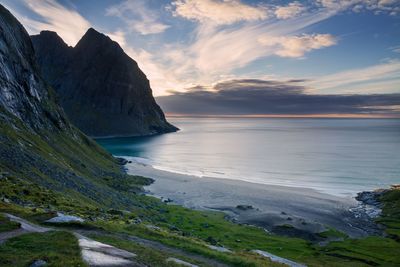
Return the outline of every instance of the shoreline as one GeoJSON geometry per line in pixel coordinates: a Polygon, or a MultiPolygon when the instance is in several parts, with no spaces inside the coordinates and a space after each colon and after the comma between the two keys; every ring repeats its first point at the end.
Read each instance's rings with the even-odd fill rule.
{"type": "Polygon", "coordinates": [[[313,241],[318,241],[318,233],[334,229],[338,230],[353,238],[360,238],[370,235],[380,235],[382,231],[379,226],[374,223],[372,215],[380,214],[378,208],[359,202],[353,197],[340,197],[317,191],[309,188],[259,184],[237,180],[206,177],[201,178],[194,176],[169,172],[157,169],[145,164],[134,162],[130,162],[124,166],[128,174],[143,176],[154,179],[153,183],[145,188],[147,194],[161,199],[165,202],[169,202],[189,208],[200,210],[215,210],[225,212],[231,220],[238,223],[252,225],[264,228],[266,231],[289,236],[301,237],[313,241]]]}

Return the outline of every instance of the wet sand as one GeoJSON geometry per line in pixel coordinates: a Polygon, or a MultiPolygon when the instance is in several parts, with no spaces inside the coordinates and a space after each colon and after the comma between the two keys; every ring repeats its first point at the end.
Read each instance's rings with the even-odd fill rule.
{"type": "Polygon", "coordinates": [[[173,203],[196,209],[210,209],[223,211],[230,215],[233,220],[239,223],[245,223],[259,226],[276,233],[284,232],[290,235],[303,237],[307,239],[312,239],[314,233],[322,232],[329,227],[339,230],[355,238],[362,237],[372,234],[380,233],[380,229],[373,223],[371,219],[357,201],[352,197],[338,197],[306,188],[258,184],[235,180],[206,177],[199,177],[168,172],[155,169],[148,165],[134,162],[126,165],[128,173],[152,178],[156,181],[151,185],[145,188],[150,195],[165,199],[171,199],[173,203]],[[237,208],[238,205],[246,205],[252,207],[244,208],[237,208]],[[294,227],[288,230],[288,224],[294,227]]]}

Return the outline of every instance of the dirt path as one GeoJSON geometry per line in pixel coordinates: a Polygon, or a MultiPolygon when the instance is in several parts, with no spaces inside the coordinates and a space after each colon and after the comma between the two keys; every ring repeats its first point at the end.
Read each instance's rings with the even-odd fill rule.
{"type": "MultiPolygon", "coordinates": [[[[95,241],[80,234],[73,232],[76,237],[77,237],[81,251],[83,260],[91,267],[121,266],[126,267],[142,267],[146,266],[134,261],[135,254],[100,242],[95,241]]],[[[36,232],[40,233],[57,230],[58,229],[49,228],[36,225],[21,218],[10,214],[5,214],[10,220],[21,224],[21,228],[16,230],[0,233],[0,244],[11,238],[28,233],[36,232]]]]}
{"type": "Polygon", "coordinates": [[[7,240],[14,237],[28,233],[37,232],[44,232],[49,231],[52,229],[35,225],[23,219],[10,214],[4,214],[12,221],[17,222],[21,225],[19,229],[14,230],[6,232],[0,233],[0,244],[4,243],[7,240]]]}
{"type": "MultiPolygon", "coordinates": [[[[84,230],[78,230],[71,232],[77,237],[81,251],[83,260],[90,266],[95,267],[120,266],[133,267],[145,267],[146,265],[139,263],[134,260],[136,256],[134,253],[111,246],[91,239],[84,235],[95,234],[118,237],[133,242],[142,246],[163,252],[193,259],[208,266],[219,267],[228,267],[228,265],[207,257],[197,254],[189,252],[173,247],[168,246],[156,241],[150,240],[127,234],[114,233],[110,233],[102,231],[84,230]]],[[[43,233],[44,232],[58,230],[51,228],[39,226],[11,214],[4,214],[11,220],[21,224],[21,228],[16,230],[0,233],[0,244],[4,242],[8,239],[16,236],[28,233],[35,232],[43,233]]],[[[269,258],[273,261],[279,262],[294,267],[304,267],[304,265],[279,257],[264,251],[254,251],[257,253],[269,258]]],[[[181,259],[175,259],[179,261],[181,259]]]]}
{"type": "Polygon", "coordinates": [[[135,254],[121,249],[116,248],[110,245],[95,241],[75,232],[74,234],[78,240],[81,249],[82,257],[86,263],[90,266],[133,266],[142,267],[146,266],[136,262],[134,259],[136,256],[135,254]]]}
{"type": "Polygon", "coordinates": [[[139,245],[163,252],[177,255],[193,259],[204,264],[208,266],[223,267],[228,267],[228,265],[207,257],[197,254],[189,252],[173,247],[168,246],[156,241],[145,239],[135,236],[124,234],[112,234],[104,232],[94,231],[82,231],[81,229],[80,233],[95,234],[105,235],[117,237],[139,244],[139,245]]]}

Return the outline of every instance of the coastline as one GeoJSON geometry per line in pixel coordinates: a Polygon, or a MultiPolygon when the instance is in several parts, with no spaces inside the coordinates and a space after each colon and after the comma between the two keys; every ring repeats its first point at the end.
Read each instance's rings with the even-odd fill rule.
{"type": "Polygon", "coordinates": [[[200,177],[158,170],[149,165],[131,161],[124,167],[129,174],[152,178],[155,182],[145,188],[147,194],[175,204],[198,210],[216,210],[225,212],[231,220],[239,223],[253,225],[261,227],[270,232],[292,236],[301,237],[313,241],[318,241],[318,233],[333,229],[338,230],[353,238],[361,238],[373,234],[382,234],[382,229],[373,222],[373,216],[379,214],[379,210],[375,207],[363,204],[352,197],[340,197],[317,191],[309,188],[259,184],[237,180],[208,177],[200,177]]]}

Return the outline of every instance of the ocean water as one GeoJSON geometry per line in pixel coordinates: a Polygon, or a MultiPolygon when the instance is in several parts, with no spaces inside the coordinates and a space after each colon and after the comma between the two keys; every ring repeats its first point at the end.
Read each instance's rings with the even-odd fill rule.
{"type": "Polygon", "coordinates": [[[288,119],[266,118],[169,118],[170,122],[180,128],[180,132],[148,137],[113,138],[96,140],[114,155],[131,157],[134,161],[151,165],[155,168],[172,172],[190,174],[199,177],[209,177],[237,179],[255,183],[311,188],[335,195],[353,195],[360,191],[385,187],[400,183],[400,119],[288,119]]]}

